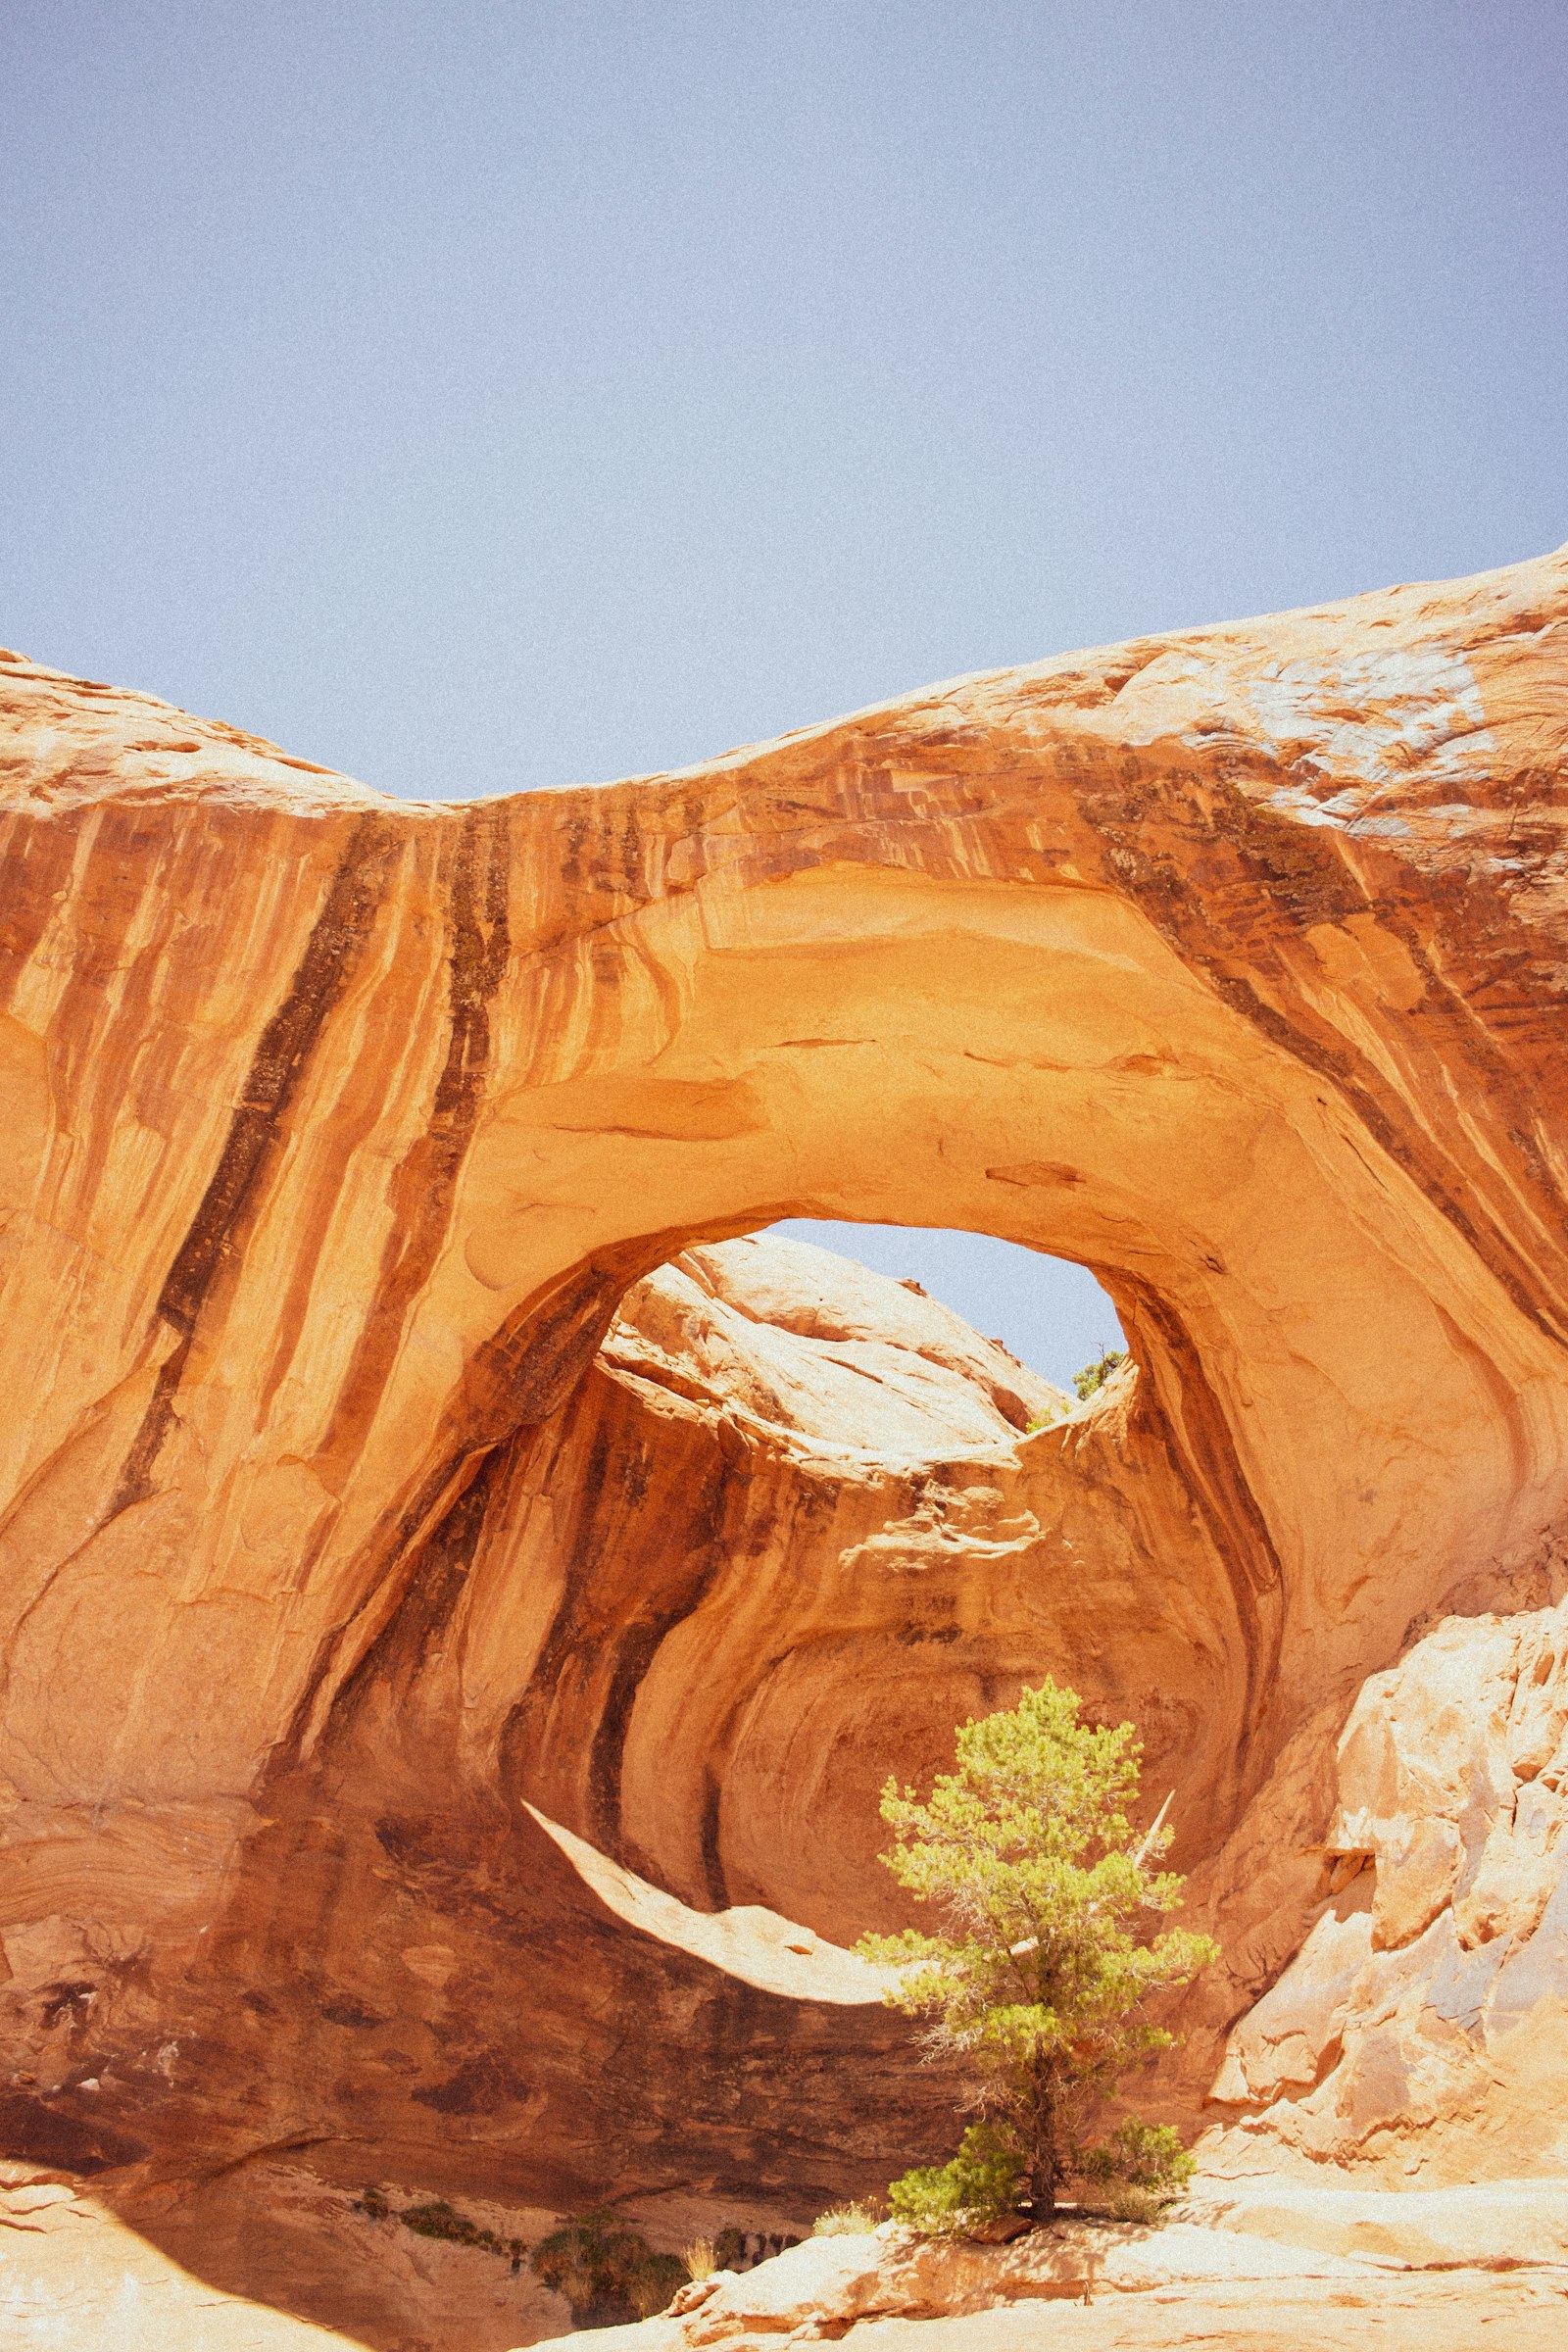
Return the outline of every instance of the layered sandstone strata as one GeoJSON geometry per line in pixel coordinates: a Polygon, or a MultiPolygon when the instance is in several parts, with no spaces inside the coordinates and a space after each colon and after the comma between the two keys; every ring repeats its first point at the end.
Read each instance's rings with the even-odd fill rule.
{"type": "MultiPolygon", "coordinates": [[[[1099,652],[954,684],[675,776],[449,807],[405,807],[208,722],[10,659],[0,668],[3,965],[6,1740],[15,2141],[113,2162],[298,2137],[576,2196],[686,2129],[711,2180],[759,2174],[787,2202],[932,2129],[891,2018],[747,1983],[608,1912],[527,1805],[668,1898],[708,1913],[755,1906],[830,1938],[879,1911],[868,1792],[941,1752],[956,1717],[1048,1666],[1142,1728],[1226,1961],[1195,1997],[1174,2105],[1194,2121],[1233,2028],[1321,1926],[1355,1854],[1443,1883],[1460,1948],[1491,1833],[1438,1804],[1467,1855],[1335,1785],[1335,1746],[1362,1688],[1442,1619],[1550,1608],[1567,1474],[1562,1022],[1568,560],[1099,652]],[[1137,1363],[1092,1414],[1035,1433],[1027,1381],[905,1306],[827,1294],[735,1237],[796,1213],[973,1227],[1091,1263],[1113,1294],[1137,1363]],[[881,2075],[886,2145],[840,2076],[846,2034],[881,2075]],[[868,1378],[854,1353],[882,1348],[933,1368],[868,1378]]],[[[1242,2034],[1220,2082],[1232,2129],[1319,2155],[1383,2143],[1264,2117],[1318,2095],[1242,2034]]],[[[1500,1780],[1488,1800],[1515,1842],[1556,1846],[1500,1780]]],[[[1549,1987],[1531,2011],[1537,2049],[1567,2050],[1549,1987]]],[[[1440,2098],[1424,2144],[1440,2173],[1450,2115],[1440,2098]]],[[[1513,1939],[1535,1896],[1493,1907],[1513,1939]]]]}

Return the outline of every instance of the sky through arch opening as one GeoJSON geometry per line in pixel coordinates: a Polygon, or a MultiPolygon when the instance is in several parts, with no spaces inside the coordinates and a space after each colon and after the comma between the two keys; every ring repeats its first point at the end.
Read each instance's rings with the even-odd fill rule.
{"type": "Polygon", "coordinates": [[[1079,1369],[1126,1344],[1111,1298],[1085,1266],[975,1231],[804,1219],[781,1220],[767,1231],[828,1250],[895,1279],[918,1281],[923,1290],[958,1314],[985,1338],[997,1340],[1030,1369],[1064,1389],[1079,1369]]]}

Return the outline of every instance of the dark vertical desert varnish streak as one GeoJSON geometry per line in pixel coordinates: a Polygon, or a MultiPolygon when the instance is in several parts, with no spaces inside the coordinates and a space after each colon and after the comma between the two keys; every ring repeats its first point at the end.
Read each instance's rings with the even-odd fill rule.
{"type": "Polygon", "coordinates": [[[179,1337],[178,1345],[160,1368],[155,1390],[109,1504],[106,1520],[151,1494],[154,1470],[173,1417],[174,1403],[200,1314],[224,1258],[237,1249],[242,1227],[254,1210],[294,1095],[332,1009],[340,999],[365,950],[401,839],[394,823],[369,812],[356,820],[285,998],[264,1028],[215,1171],[159,1295],[157,1313],[179,1337]]]}
{"type": "Polygon", "coordinates": [[[392,1175],[387,1198],[391,1215],[375,1289],[320,1451],[322,1470],[353,1461],[376,1413],[416,1302],[431,1273],[450,1228],[459,1175],[478,1118],[491,1058],[490,1009],[510,959],[508,810],[499,801],[466,810],[452,846],[448,884],[448,1045],[425,1127],[392,1175]]]}

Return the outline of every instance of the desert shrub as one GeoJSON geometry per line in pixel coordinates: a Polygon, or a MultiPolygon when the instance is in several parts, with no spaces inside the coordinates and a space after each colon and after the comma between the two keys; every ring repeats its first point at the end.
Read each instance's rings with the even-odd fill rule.
{"type": "Polygon", "coordinates": [[[958,2153],[944,2166],[912,2170],[890,2186],[889,2201],[894,2219],[923,2234],[956,2234],[1018,2211],[1027,2165],[1025,2157],[1014,2136],[997,2125],[980,2123],[965,2130],[958,2153]]]}
{"type": "Polygon", "coordinates": [[[1152,2126],[1127,2118],[1103,2139],[1080,2149],[1074,2170],[1086,2192],[1085,2202],[1093,2203],[1114,2221],[1151,2221],[1186,2186],[1196,2168],[1195,2159],[1184,2149],[1173,2126],[1152,2126]]]}
{"type": "Polygon", "coordinates": [[[369,2185],[356,2202],[356,2208],[374,2222],[397,2220],[419,2235],[511,2256],[515,2271],[524,2248],[522,2240],[514,2236],[503,2239],[494,2232],[472,2222],[445,2200],[428,2200],[398,2211],[381,2188],[369,2185]]]}
{"type": "Polygon", "coordinates": [[[1096,1360],[1082,1368],[1072,1376],[1072,1386],[1079,1400],[1086,1401],[1102,1388],[1105,1380],[1126,1361],[1126,1351],[1119,1349],[1107,1349],[1096,1360]]]}
{"type": "Polygon", "coordinates": [[[562,2294],[570,2305],[576,2327],[607,2326],[649,2317],[663,2309],[689,2277],[685,2263],[677,2256],[654,2253],[644,2237],[606,2207],[571,2220],[537,2243],[529,2256],[530,2268],[546,2286],[562,2294]]]}
{"type": "Polygon", "coordinates": [[[871,2233],[887,2217],[887,2208],[881,2199],[864,2198],[852,2201],[830,2210],[817,2217],[812,2227],[812,2235],[825,2236],[845,2234],[856,2235],[871,2233]]]}
{"type": "Polygon", "coordinates": [[[715,2244],[711,2238],[692,2240],[682,2251],[687,2278],[694,2281],[713,2276],[719,2268],[715,2244]]]}
{"type": "Polygon", "coordinates": [[[498,2254],[513,2251],[517,2241],[503,2241],[496,2233],[474,2223],[443,2200],[432,2200],[404,2209],[398,2217],[411,2230],[430,2238],[470,2246],[498,2254]]]}
{"type": "Polygon", "coordinates": [[[690,2276],[684,2258],[674,2255],[650,2252],[636,2265],[627,2278],[626,2297],[638,2319],[652,2318],[664,2310],[680,2287],[688,2283],[690,2276]]]}
{"type": "Polygon", "coordinates": [[[1012,1708],[960,1729],[955,1773],[937,1777],[927,1801],[889,1781],[880,1805],[896,1840],[884,1859],[901,1884],[947,1914],[949,1934],[862,1937],[864,1957],[903,1968],[886,1996],[891,2004],[931,2019],[930,2046],[964,2063],[987,2125],[968,2132],[953,2164],[907,2175],[889,2191],[895,2212],[928,2227],[962,2228],[958,2215],[1029,2208],[1037,2221],[1054,2213],[1059,2187],[1073,2176],[1115,2193],[1173,2194],[1192,2168],[1171,2131],[1129,2121],[1096,2141],[1089,2123],[1125,2074],[1172,2042],[1144,2013],[1148,1995],[1183,1984],[1217,1954],[1209,1937],[1176,1930],[1142,1944],[1135,1934],[1147,1916],[1175,1909],[1184,1881],[1148,1866],[1171,1841],[1162,1814],[1141,1835],[1132,1824],[1142,1750],[1129,1723],[1106,1729],[1081,1723],[1079,1697],[1048,1681],[1012,1708]]]}

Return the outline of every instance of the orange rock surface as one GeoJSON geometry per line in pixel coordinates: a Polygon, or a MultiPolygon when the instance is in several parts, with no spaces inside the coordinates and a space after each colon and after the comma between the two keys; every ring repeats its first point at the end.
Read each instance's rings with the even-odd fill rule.
{"type": "Polygon", "coordinates": [[[323,2180],[385,2177],[544,2206],[692,2181],[792,2219],[943,2140],[939,2091],[827,1948],[894,1909],[874,1857],[874,1788],[947,1753],[955,1721],[1048,1669],[1144,1731],[1153,1797],[1174,1787],[1179,1863],[1226,1956],[1188,2001],[1186,2051],[1159,2093],[1230,2166],[1353,2164],[1423,2181],[1562,2169],[1563,2132],[1528,2095],[1568,2067],[1568,1977],[1554,1896],[1568,1400],[1564,1025],[1568,556],[963,680],[678,775],[450,806],[407,806],[142,697],[0,661],[0,1273],[9,1413],[0,1434],[5,1683],[1,2138],[16,2157],[112,2177],[173,2215],[193,2162],[299,2146],[323,2180]],[[750,1233],[795,1214],[972,1227],[1092,1264],[1115,1298],[1136,1363],[1085,1410],[1029,1435],[1053,1399],[931,1300],[750,1233]]]}

